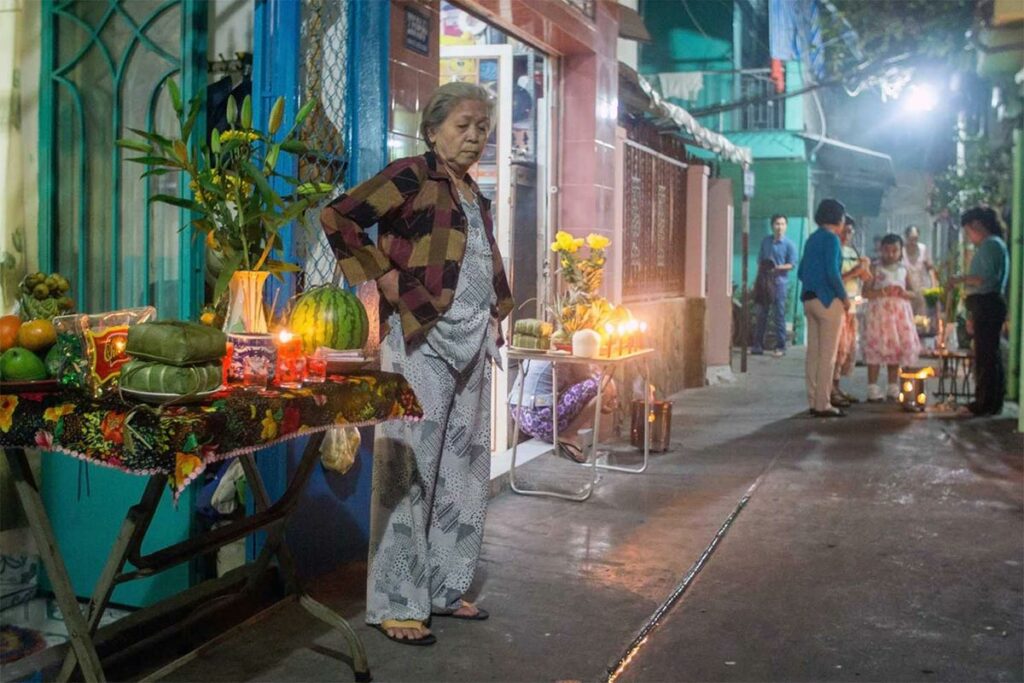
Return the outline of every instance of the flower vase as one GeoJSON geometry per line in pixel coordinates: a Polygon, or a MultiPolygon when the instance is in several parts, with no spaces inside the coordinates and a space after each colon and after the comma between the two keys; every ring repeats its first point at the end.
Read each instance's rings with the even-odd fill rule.
{"type": "Polygon", "coordinates": [[[263,289],[269,273],[265,271],[246,271],[241,270],[234,272],[229,283],[229,304],[223,329],[227,333],[266,333],[268,329],[263,303],[263,289]]]}

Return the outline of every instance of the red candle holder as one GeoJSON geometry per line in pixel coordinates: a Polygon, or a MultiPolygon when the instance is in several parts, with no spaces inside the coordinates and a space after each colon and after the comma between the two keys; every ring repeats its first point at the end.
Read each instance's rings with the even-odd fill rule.
{"type": "Polygon", "coordinates": [[[305,381],[308,383],[322,383],[326,381],[327,371],[327,359],[314,356],[309,356],[306,358],[305,375],[305,381]]]}
{"type": "Polygon", "coordinates": [[[301,387],[306,374],[306,359],[301,353],[297,355],[279,355],[277,361],[275,369],[275,375],[276,382],[279,386],[289,388],[296,388],[301,387]]]}

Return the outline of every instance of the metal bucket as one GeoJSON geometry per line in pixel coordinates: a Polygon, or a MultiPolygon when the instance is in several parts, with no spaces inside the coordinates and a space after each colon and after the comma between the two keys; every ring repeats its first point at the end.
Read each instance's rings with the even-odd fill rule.
{"type": "MultiPolygon", "coordinates": [[[[651,401],[650,412],[647,417],[650,431],[650,451],[667,451],[670,445],[671,437],[671,425],[672,403],[668,401],[651,401]]],[[[643,450],[644,426],[644,400],[633,400],[631,407],[631,421],[630,440],[632,445],[639,449],[643,450]]]]}

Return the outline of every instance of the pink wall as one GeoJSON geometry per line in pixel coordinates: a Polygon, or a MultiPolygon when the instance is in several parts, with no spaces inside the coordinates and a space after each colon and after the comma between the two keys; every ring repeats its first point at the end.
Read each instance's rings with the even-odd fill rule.
{"type": "Polygon", "coordinates": [[[707,366],[729,366],[731,359],[732,308],[733,201],[732,180],[715,177],[709,181],[708,199],[707,262],[716,265],[708,271],[707,282],[708,315],[707,322],[708,335],[706,351],[707,366]]]}
{"type": "Polygon", "coordinates": [[[615,239],[615,134],[618,110],[618,72],[617,68],[618,4],[609,0],[598,0],[595,20],[591,21],[573,8],[558,0],[455,0],[458,4],[496,24],[517,37],[556,57],[560,56],[562,92],[560,105],[562,115],[552,139],[559,141],[560,165],[557,227],[580,236],[595,232],[615,239]]]}

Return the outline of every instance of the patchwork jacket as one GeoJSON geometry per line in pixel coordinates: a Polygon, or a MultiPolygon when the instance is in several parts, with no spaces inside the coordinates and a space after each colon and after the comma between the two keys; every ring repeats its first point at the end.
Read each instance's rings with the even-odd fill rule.
{"type": "MultiPolygon", "coordinates": [[[[381,321],[384,326],[392,310],[398,312],[405,341],[420,340],[452,303],[466,246],[467,221],[453,184],[433,153],[396,160],[378,174],[338,198],[322,210],[320,219],[328,241],[349,284],[357,284],[376,279],[381,295],[381,321]],[[365,231],[378,224],[378,238],[376,246],[365,231]]],[[[495,241],[489,201],[480,194],[481,212],[492,255],[493,285],[497,301],[491,312],[499,321],[507,317],[514,304],[501,256],[495,241]]],[[[479,195],[477,185],[467,175],[467,181],[479,195]]]]}

